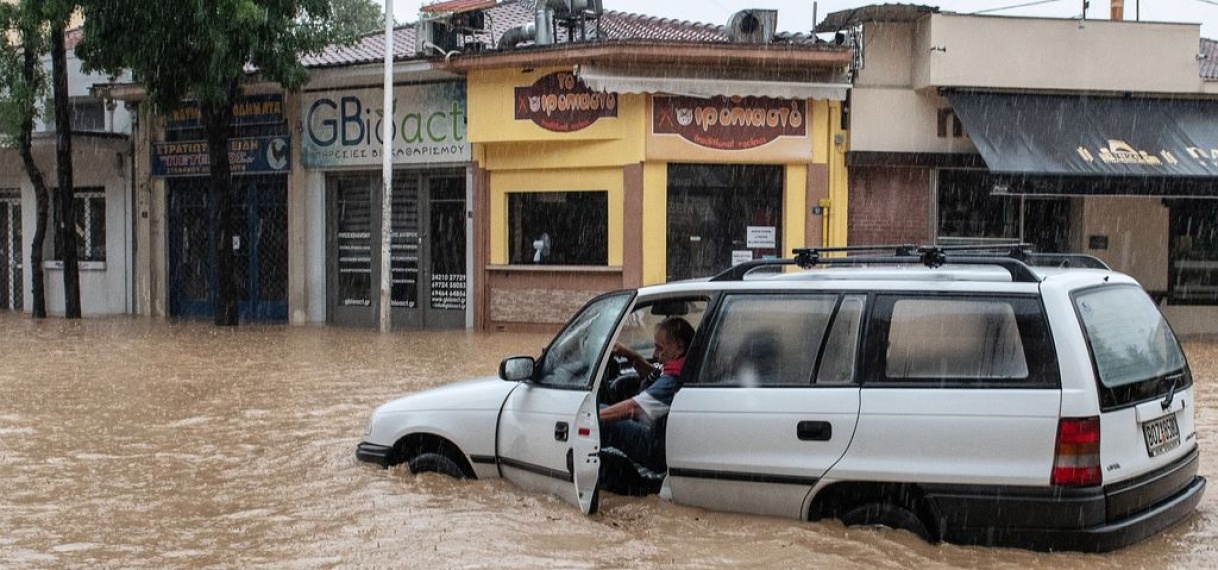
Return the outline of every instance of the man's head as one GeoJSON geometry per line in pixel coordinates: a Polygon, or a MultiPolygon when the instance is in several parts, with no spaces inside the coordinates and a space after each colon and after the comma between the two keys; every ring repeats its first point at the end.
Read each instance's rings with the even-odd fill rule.
{"type": "Polygon", "coordinates": [[[668,362],[684,356],[694,336],[694,329],[687,321],[679,317],[667,317],[656,326],[653,358],[662,363],[668,362]]]}

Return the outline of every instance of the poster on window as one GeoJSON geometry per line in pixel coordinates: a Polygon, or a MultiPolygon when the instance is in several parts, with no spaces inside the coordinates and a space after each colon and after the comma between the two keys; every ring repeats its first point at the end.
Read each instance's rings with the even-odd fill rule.
{"type": "Polygon", "coordinates": [[[466,275],[460,274],[433,274],[431,278],[431,296],[430,305],[432,309],[464,310],[466,306],[466,275]]]}
{"type": "Polygon", "coordinates": [[[747,226],[747,247],[751,249],[771,249],[776,247],[776,228],[772,226],[747,226]]]}

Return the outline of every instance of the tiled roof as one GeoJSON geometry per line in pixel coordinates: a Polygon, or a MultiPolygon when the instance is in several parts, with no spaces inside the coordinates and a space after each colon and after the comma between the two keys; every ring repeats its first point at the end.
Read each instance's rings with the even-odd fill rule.
{"type": "MultiPolygon", "coordinates": [[[[728,42],[725,25],[701,23],[608,10],[598,20],[589,24],[589,33],[606,40],[643,40],[703,43],[728,42]]],[[[383,33],[377,32],[364,37],[352,47],[331,46],[320,54],[304,57],[303,61],[307,67],[326,67],[378,62],[383,61],[384,48],[383,33]]],[[[532,3],[525,0],[502,2],[487,11],[487,32],[478,34],[478,38],[492,48],[505,31],[514,27],[535,21],[532,3]]],[[[415,57],[415,36],[413,23],[396,28],[394,38],[394,54],[397,59],[411,59],[415,57]]],[[[775,35],[775,42],[793,44],[814,44],[818,40],[810,34],[782,32],[775,35]]],[[[557,34],[559,41],[566,41],[566,32],[560,27],[557,34]]]]}
{"type": "Polygon", "coordinates": [[[1200,47],[1199,52],[1202,57],[1200,65],[1200,74],[1202,79],[1206,81],[1218,81],[1218,41],[1204,38],[1200,39],[1200,47]]]}

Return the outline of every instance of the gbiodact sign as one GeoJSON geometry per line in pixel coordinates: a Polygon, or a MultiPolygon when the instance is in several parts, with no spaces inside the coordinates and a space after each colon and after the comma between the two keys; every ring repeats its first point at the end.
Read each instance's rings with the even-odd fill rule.
{"type": "MultiPolygon", "coordinates": [[[[383,133],[383,91],[378,88],[341,92],[307,93],[302,96],[303,135],[302,140],[302,163],[309,168],[372,165],[382,165],[383,133]]],[[[471,159],[470,146],[466,134],[466,92],[464,83],[439,83],[395,87],[392,120],[392,151],[394,164],[411,164],[465,162],[471,159]]]]}

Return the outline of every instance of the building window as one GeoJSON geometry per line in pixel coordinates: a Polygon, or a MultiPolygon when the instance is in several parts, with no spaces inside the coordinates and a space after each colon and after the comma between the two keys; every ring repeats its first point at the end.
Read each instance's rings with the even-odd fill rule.
{"type": "Polygon", "coordinates": [[[530,192],[512,193],[508,195],[509,264],[584,265],[608,265],[608,200],[606,191],[562,191],[558,192],[530,192]]]}
{"type": "MultiPolygon", "coordinates": [[[[106,236],[105,195],[104,188],[79,188],[74,191],[75,227],[77,243],[77,261],[97,261],[104,262],[106,258],[106,236]]],[[[55,259],[63,260],[62,244],[55,236],[55,259]]],[[[52,227],[58,227],[59,211],[56,207],[55,212],[56,223],[52,227]]]]}
{"type": "Polygon", "coordinates": [[[1200,199],[1170,201],[1170,299],[1172,303],[1189,304],[1218,304],[1218,200],[1200,199]]]}
{"type": "Polygon", "coordinates": [[[1070,202],[1065,198],[1031,198],[1018,194],[1003,194],[1004,189],[1009,190],[1008,182],[997,178],[983,171],[959,170],[941,170],[939,174],[939,188],[937,241],[942,244],[983,244],[990,241],[1020,241],[1030,243],[1040,252],[1069,252],[1070,202]]]}
{"type": "Polygon", "coordinates": [[[86,98],[73,100],[71,104],[72,108],[71,115],[71,130],[76,131],[92,131],[96,132],[105,131],[105,108],[103,102],[97,99],[86,98]]]}

